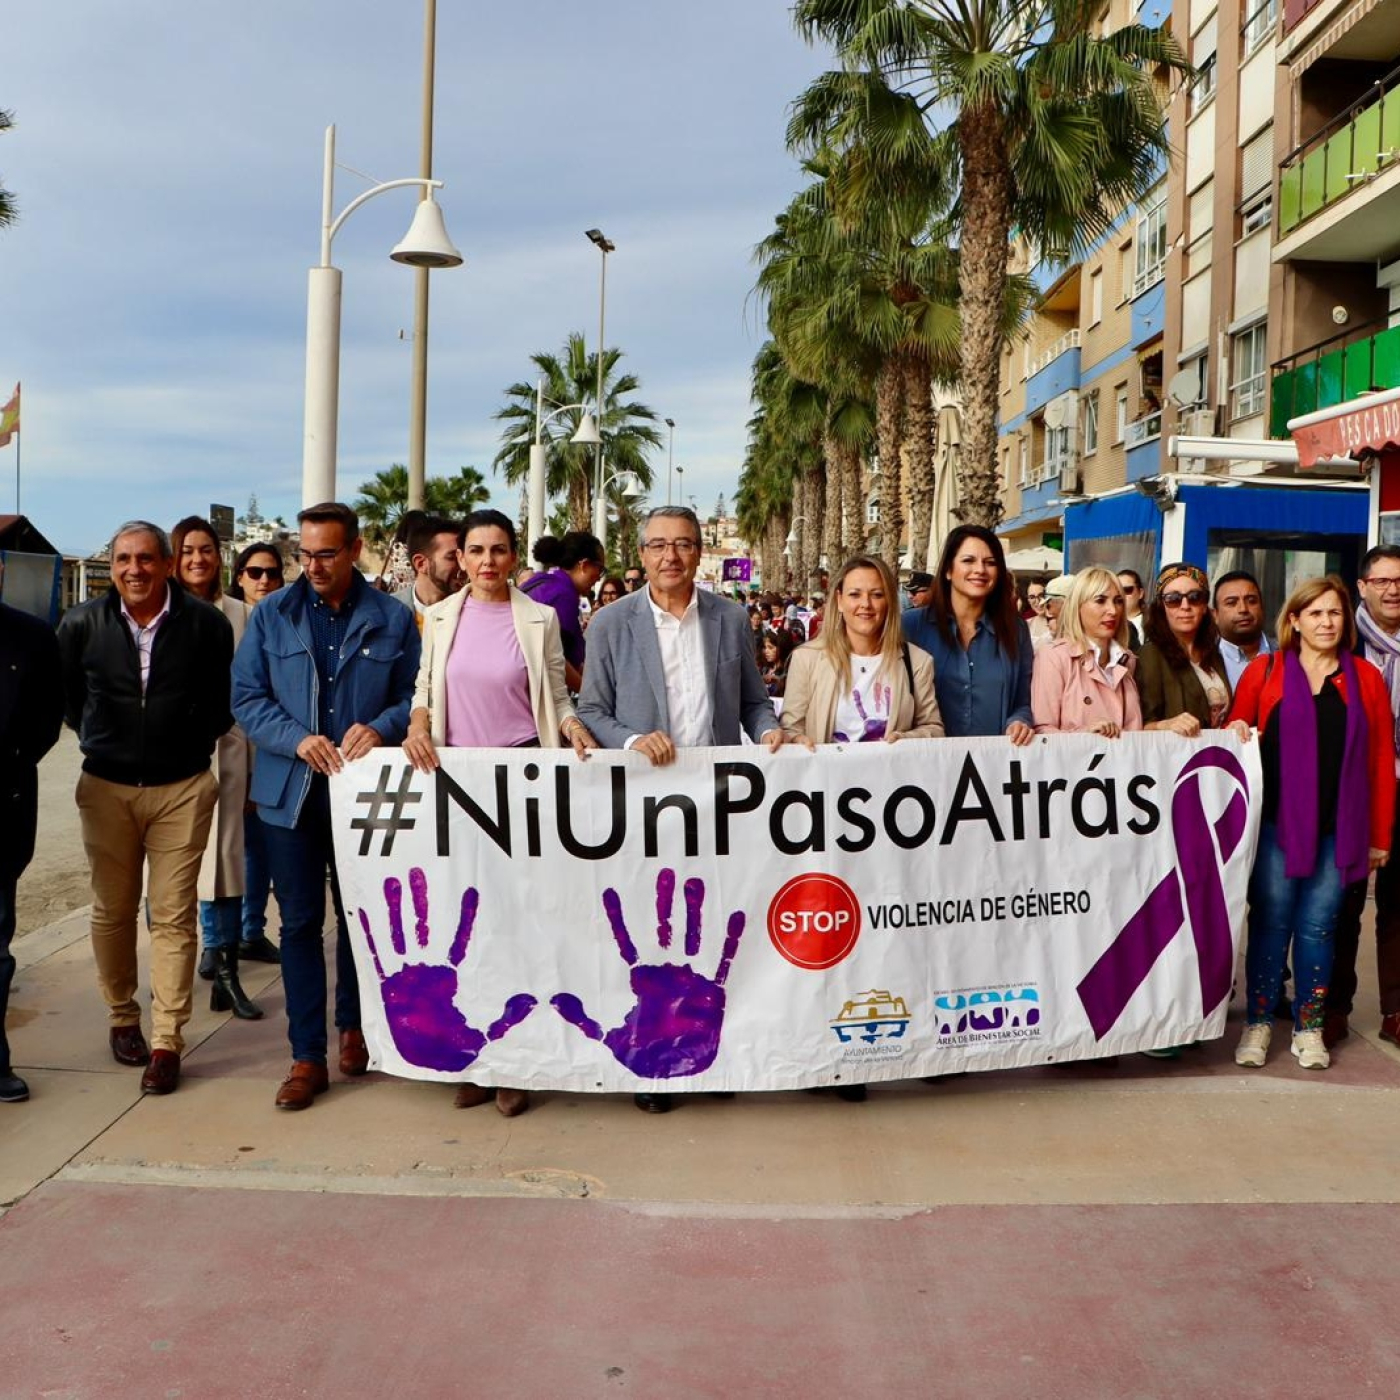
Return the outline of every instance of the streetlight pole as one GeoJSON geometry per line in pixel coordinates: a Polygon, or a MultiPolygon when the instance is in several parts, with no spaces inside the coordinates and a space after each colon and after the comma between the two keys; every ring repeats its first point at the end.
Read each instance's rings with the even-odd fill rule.
{"type": "Polygon", "coordinates": [[[570,442],[591,445],[600,441],[595,422],[584,404],[556,405],[549,414],[544,414],[544,378],[537,380],[537,389],[534,438],[530,446],[527,494],[527,529],[526,554],[545,531],[546,470],[546,449],[542,435],[544,426],[559,414],[578,409],[584,410],[570,442]]]}
{"type": "Polygon", "coordinates": [[[600,281],[599,330],[597,354],[596,397],[596,421],[599,433],[596,458],[594,521],[594,533],[606,551],[606,504],[604,498],[604,447],[601,434],[604,418],[603,398],[606,286],[606,264],[608,254],[615,251],[615,246],[599,229],[586,230],[586,235],[601,252],[600,281]]]}
{"type": "MultiPolygon", "coordinates": [[[[424,504],[426,469],[427,358],[429,311],[429,267],[419,265],[415,272],[415,300],[412,356],[407,508],[422,509],[424,504]]],[[[420,161],[420,176],[426,180],[432,176],[435,54],[436,0],[425,0],[425,16],[420,161]]],[[[425,185],[422,198],[428,198],[428,189],[425,185]]]]}
{"type": "Polygon", "coordinates": [[[664,420],[669,430],[668,463],[668,480],[667,503],[668,507],[672,505],[672,482],[674,462],[674,442],[675,420],[669,417],[664,420]]]}
{"type": "Polygon", "coordinates": [[[333,217],[333,190],[335,155],[335,125],[327,127],[324,140],[320,263],[309,271],[308,291],[302,501],[304,507],[335,498],[341,316],[342,273],[330,263],[333,239],[347,218],[366,201],[388,190],[409,186],[425,187],[429,194],[419,205],[408,233],[390,254],[392,259],[416,267],[450,267],[460,265],[462,256],[450,241],[431,190],[442,187],[442,182],[425,177],[403,178],[376,184],[352,200],[337,217],[333,217]]]}

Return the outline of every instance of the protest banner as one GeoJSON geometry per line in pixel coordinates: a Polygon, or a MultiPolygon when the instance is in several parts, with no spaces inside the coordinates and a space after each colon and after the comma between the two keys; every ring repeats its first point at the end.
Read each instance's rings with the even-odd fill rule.
{"type": "Polygon", "coordinates": [[[416,773],[397,750],[377,750],[331,780],[337,866],[359,972],[364,1028],[374,1066],[408,1078],[575,1091],[787,1089],[1059,1062],[1186,1043],[1222,1035],[1259,824],[1261,781],[1257,746],[1217,733],[1192,741],[1170,735],[1050,736],[1018,750],[1001,738],[821,747],[691,749],[662,769],[633,754],[599,751],[584,763],[566,750],[443,750],[438,773],[416,773]]]}

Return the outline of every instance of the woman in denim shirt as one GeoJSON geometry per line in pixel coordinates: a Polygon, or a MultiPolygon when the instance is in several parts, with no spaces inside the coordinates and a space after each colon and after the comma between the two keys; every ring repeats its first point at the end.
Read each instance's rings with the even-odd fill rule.
{"type": "Polygon", "coordinates": [[[934,656],[936,696],[947,734],[956,737],[1004,734],[1017,746],[1029,744],[1034,737],[1031,703],[1032,648],[1026,623],[1020,618],[1014,584],[1007,569],[1001,543],[990,530],[967,524],[954,530],[946,541],[928,606],[905,611],[901,620],[907,640],[934,656]]]}

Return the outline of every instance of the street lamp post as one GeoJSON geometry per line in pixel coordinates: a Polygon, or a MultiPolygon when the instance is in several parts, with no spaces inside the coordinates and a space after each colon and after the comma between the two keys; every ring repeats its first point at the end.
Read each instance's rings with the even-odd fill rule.
{"type": "Polygon", "coordinates": [[[600,476],[600,485],[595,503],[594,516],[594,533],[606,551],[607,517],[606,491],[615,484],[620,484],[623,497],[628,500],[634,500],[644,495],[644,489],[634,471],[624,470],[608,475],[600,476]]]}
{"type": "MultiPolygon", "coordinates": [[[[426,462],[427,357],[429,310],[429,266],[417,265],[415,273],[415,297],[411,376],[407,509],[422,509],[424,505],[426,462]]],[[[428,179],[432,177],[435,59],[436,0],[425,0],[425,12],[420,154],[420,177],[428,179]]],[[[421,198],[430,198],[429,188],[424,186],[421,198]]]]}
{"type": "Polygon", "coordinates": [[[547,415],[542,411],[545,400],[543,392],[544,381],[542,377],[537,383],[534,441],[530,445],[527,501],[528,499],[526,554],[545,531],[546,470],[546,448],[542,437],[543,427],[558,414],[580,409],[584,410],[576,430],[569,440],[574,444],[597,444],[600,440],[595,420],[583,404],[556,406],[547,415]]]}
{"type": "MultiPolygon", "coordinates": [[[[342,273],[331,264],[332,241],[347,218],[367,200],[387,190],[415,185],[431,189],[441,188],[443,182],[421,177],[397,179],[375,185],[352,200],[337,217],[333,217],[335,125],[325,132],[320,264],[310,270],[308,292],[302,499],[304,507],[335,497],[342,273]]],[[[447,235],[440,207],[430,194],[419,204],[408,233],[389,255],[393,260],[417,267],[450,267],[462,264],[462,257],[447,235]]]]}
{"type": "Polygon", "coordinates": [[[606,549],[606,510],[604,502],[604,447],[601,436],[601,430],[604,420],[603,387],[604,377],[605,313],[606,297],[606,257],[615,250],[615,245],[598,228],[585,230],[587,238],[599,249],[601,256],[600,277],[599,331],[597,353],[596,398],[596,423],[600,435],[596,450],[594,533],[606,549]]]}
{"type": "Polygon", "coordinates": [[[668,463],[668,479],[667,502],[668,507],[672,504],[672,481],[674,462],[674,442],[675,420],[669,417],[664,420],[669,430],[668,463]]]}
{"type": "MultiPolygon", "coordinates": [[[[796,526],[800,524],[806,525],[806,519],[805,515],[798,515],[790,524],[790,529],[785,541],[785,547],[783,553],[783,557],[791,562],[793,558],[792,550],[794,545],[799,545],[799,564],[803,562],[800,557],[803,552],[799,543],[800,536],[796,526]]],[[[801,586],[805,589],[807,580],[801,579],[801,586]]]]}

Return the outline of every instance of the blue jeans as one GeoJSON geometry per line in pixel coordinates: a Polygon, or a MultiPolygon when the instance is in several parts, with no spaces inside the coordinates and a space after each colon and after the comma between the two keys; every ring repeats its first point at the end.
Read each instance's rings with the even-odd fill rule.
{"type": "Polygon", "coordinates": [[[293,1060],[325,1064],[327,1057],[327,984],[323,942],[327,874],[329,870],[337,926],[336,959],[335,1025],[340,1030],[360,1028],[360,1009],[358,985],[334,863],[327,780],[316,775],[294,829],[263,824],[268,863],[282,919],[281,964],[293,1060]]]}
{"type": "Polygon", "coordinates": [[[1250,1025],[1270,1022],[1291,944],[1295,987],[1294,1029],[1320,1029],[1334,954],[1334,930],[1345,892],[1340,872],[1335,863],[1335,837],[1321,837],[1313,873],[1305,878],[1289,878],[1285,873],[1285,858],[1274,824],[1263,825],[1249,889],[1250,906],[1246,960],[1247,1016],[1250,1025]]]}
{"type": "Polygon", "coordinates": [[[199,914],[202,946],[206,948],[235,947],[239,943],[242,896],[227,896],[209,900],[199,900],[199,914]]]}
{"type": "Polygon", "coordinates": [[[11,1067],[10,1053],[5,1031],[5,1020],[10,990],[17,964],[10,950],[16,927],[16,897],[18,876],[0,875],[0,1073],[8,1073],[11,1067]]]}
{"type": "Polygon", "coordinates": [[[242,921],[241,940],[247,944],[265,936],[267,905],[271,883],[263,824],[255,811],[245,814],[244,822],[245,858],[245,892],[242,902],[242,921]]]}

